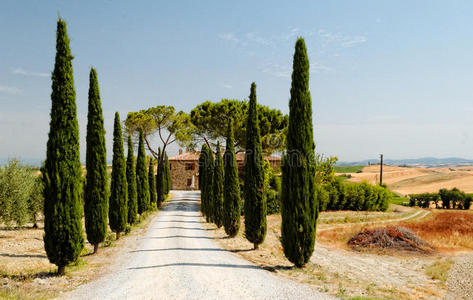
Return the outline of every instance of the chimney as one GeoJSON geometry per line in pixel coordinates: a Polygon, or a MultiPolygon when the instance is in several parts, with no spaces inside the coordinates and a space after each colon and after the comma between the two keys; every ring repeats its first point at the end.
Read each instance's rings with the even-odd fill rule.
{"type": "Polygon", "coordinates": [[[182,155],[183,154],[183,150],[181,149],[179,149],[179,155],[182,155]]]}

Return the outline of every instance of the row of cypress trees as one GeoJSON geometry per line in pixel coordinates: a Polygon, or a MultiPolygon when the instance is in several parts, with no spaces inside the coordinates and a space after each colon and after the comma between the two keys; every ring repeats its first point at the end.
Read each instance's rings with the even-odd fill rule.
{"type": "MultiPolygon", "coordinates": [[[[227,146],[223,160],[220,151],[220,142],[217,142],[215,160],[212,151],[207,144],[203,144],[199,161],[199,184],[201,191],[201,209],[207,221],[215,223],[217,227],[224,226],[227,234],[232,237],[238,233],[240,225],[240,185],[238,177],[238,169],[233,142],[233,127],[230,121],[227,136],[227,146]]],[[[245,233],[246,238],[253,244],[255,249],[264,241],[267,229],[266,218],[266,193],[264,165],[258,119],[256,96],[256,84],[252,83],[251,88],[246,130],[247,136],[244,169],[244,191],[245,233]]]]}
{"type": "Polygon", "coordinates": [[[226,232],[230,237],[234,237],[238,233],[240,226],[240,185],[238,175],[238,168],[234,145],[233,126],[233,122],[230,117],[228,127],[226,141],[226,149],[222,158],[220,150],[220,144],[218,141],[215,158],[212,151],[207,144],[202,145],[199,161],[199,187],[201,191],[201,211],[208,222],[214,222],[219,227],[224,226],[226,232]]]}
{"type": "MultiPolygon", "coordinates": [[[[317,219],[319,210],[315,177],[315,146],[313,133],[311,96],[309,90],[309,63],[305,43],[302,38],[298,38],[295,48],[289,106],[290,110],[286,146],[282,164],[282,210],[281,241],[286,257],[298,267],[302,267],[309,261],[314,249],[317,219]]],[[[217,156],[214,161],[212,150],[204,143],[199,161],[199,186],[201,190],[201,209],[208,222],[213,222],[218,226],[223,225],[227,234],[232,237],[238,233],[240,221],[240,187],[238,179],[238,171],[233,143],[232,125],[230,120],[227,137],[227,146],[224,157],[223,206],[220,206],[222,185],[219,161],[221,145],[217,145],[217,156]]],[[[267,228],[266,219],[266,195],[265,176],[256,105],[256,84],[252,83],[251,88],[246,130],[247,134],[244,173],[244,192],[245,236],[257,248],[264,240],[267,228]]]]}
{"type": "MultiPolygon", "coordinates": [[[[59,18],[57,23],[55,67],[52,75],[51,114],[50,129],[48,137],[46,160],[42,169],[44,188],[44,239],[45,249],[49,260],[58,266],[58,274],[64,274],[66,265],[77,260],[84,246],[84,240],[82,224],[81,191],[81,178],[82,174],[79,150],[79,132],[73,75],[72,58],[65,21],[59,18]]],[[[94,247],[94,253],[97,252],[99,244],[105,240],[108,224],[119,240],[120,233],[125,231],[128,225],[136,223],[138,219],[137,214],[142,214],[152,208],[152,204],[156,204],[156,186],[154,182],[154,171],[153,160],[149,161],[150,166],[147,170],[143,135],[141,131],[136,164],[136,173],[131,136],[128,137],[128,157],[125,161],[122,133],[122,126],[118,112],[115,114],[113,138],[113,156],[110,192],[107,185],[105,133],[97,73],[95,69],[91,68],[89,79],[86,163],[86,177],[84,197],[84,214],[87,239],[94,247]]],[[[165,186],[160,189],[163,197],[170,191],[170,176],[167,155],[164,160],[165,186]]]]}

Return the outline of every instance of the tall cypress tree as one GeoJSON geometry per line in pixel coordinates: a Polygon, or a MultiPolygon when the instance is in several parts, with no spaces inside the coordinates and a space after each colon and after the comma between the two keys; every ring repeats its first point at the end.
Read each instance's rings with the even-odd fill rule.
{"type": "Polygon", "coordinates": [[[223,224],[223,196],[224,178],[224,174],[223,161],[220,150],[220,143],[218,140],[217,147],[215,164],[214,168],[213,185],[214,209],[213,213],[214,217],[214,222],[219,229],[223,224]]]}
{"type": "Polygon", "coordinates": [[[65,266],[72,262],[76,261],[83,248],[84,240],[81,219],[81,205],[80,201],[81,187],[81,169],[79,149],[79,130],[75,97],[72,62],[73,57],[70,50],[65,20],[59,19],[57,23],[55,67],[52,76],[51,113],[50,128],[47,145],[47,154],[45,163],[42,170],[44,185],[44,244],[49,261],[58,266],[58,274],[63,275],[65,271],[65,266]]]}
{"type": "Polygon", "coordinates": [[[205,165],[207,160],[206,159],[207,152],[206,148],[209,147],[205,144],[203,144],[201,148],[201,150],[199,158],[199,188],[201,191],[201,211],[204,216],[205,216],[206,210],[206,199],[205,194],[207,185],[206,184],[206,177],[205,170],[206,172],[206,167],[205,165]]]}
{"type": "Polygon", "coordinates": [[[309,261],[314,249],[316,229],[316,222],[318,215],[318,202],[316,198],[315,173],[315,147],[313,135],[312,112],[311,96],[309,90],[309,63],[304,39],[300,38],[296,41],[293,63],[292,83],[290,92],[291,96],[289,104],[290,111],[287,138],[287,152],[283,158],[282,167],[282,235],[281,240],[286,257],[298,267],[304,266],[309,261]]]}
{"type": "Polygon", "coordinates": [[[128,137],[128,152],[126,170],[126,176],[128,188],[128,216],[127,216],[129,224],[134,224],[137,220],[137,211],[138,213],[137,206],[138,206],[137,199],[136,173],[135,170],[135,161],[133,148],[133,144],[132,139],[130,134],[128,137]]]}
{"type": "Polygon", "coordinates": [[[150,198],[151,207],[157,207],[157,199],[156,188],[154,170],[154,159],[152,158],[149,159],[148,178],[150,198]]]}
{"type": "Polygon", "coordinates": [[[137,192],[138,198],[138,213],[142,214],[150,208],[150,196],[148,178],[147,170],[146,165],[146,157],[144,145],[144,135],[142,130],[140,130],[139,137],[139,143],[137,160],[136,165],[137,192]]]}
{"type": "Polygon", "coordinates": [[[224,161],[224,214],[223,223],[226,233],[231,237],[237,236],[240,226],[240,216],[241,212],[240,207],[240,187],[238,175],[238,167],[235,154],[233,130],[233,121],[230,119],[228,127],[226,143],[226,148],[223,161],[224,161]]]}
{"type": "Polygon", "coordinates": [[[128,219],[127,217],[128,211],[127,205],[128,203],[128,189],[126,177],[126,165],[124,151],[120,118],[118,112],[116,112],[114,121],[113,148],[111,191],[109,203],[109,224],[112,231],[116,233],[116,238],[118,241],[121,232],[125,231],[128,219]]]}
{"type": "Polygon", "coordinates": [[[207,222],[214,222],[214,216],[215,200],[213,195],[214,173],[214,162],[213,153],[209,146],[205,149],[207,150],[205,168],[206,168],[205,172],[206,182],[206,190],[205,194],[206,200],[206,218],[207,222]]]}
{"type": "Polygon", "coordinates": [[[264,166],[258,118],[256,99],[256,85],[253,81],[251,87],[246,132],[247,132],[246,141],[246,149],[244,169],[244,197],[245,227],[245,235],[248,240],[253,243],[255,250],[264,241],[267,229],[266,216],[266,202],[264,182],[264,166]]]}
{"type": "Polygon", "coordinates": [[[108,210],[107,187],[106,158],[105,135],[98,81],[96,71],[93,67],[90,72],[89,83],[89,89],[88,118],[86,142],[87,146],[86,153],[86,184],[84,202],[85,224],[88,241],[94,246],[94,253],[98,252],[98,244],[104,241],[107,232],[108,210]]]}
{"type": "Polygon", "coordinates": [[[168,195],[172,187],[172,182],[170,168],[168,157],[166,151],[164,160],[165,158],[164,164],[166,179],[166,195],[168,195]]]}
{"type": "Polygon", "coordinates": [[[163,165],[164,161],[162,158],[162,154],[161,149],[160,147],[158,150],[158,160],[157,171],[156,182],[157,200],[157,204],[159,208],[164,201],[164,174],[163,175],[164,171],[163,165]]]}

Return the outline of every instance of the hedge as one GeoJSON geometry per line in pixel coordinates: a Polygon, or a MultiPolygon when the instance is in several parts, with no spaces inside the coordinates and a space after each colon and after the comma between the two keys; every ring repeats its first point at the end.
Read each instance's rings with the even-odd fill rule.
{"type": "Polygon", "coordinates": [[[453,209],[470,209],[471,203],[473,199],[473,195],[464,193],[464,192],[456,188],[450,190],[446,189],[440,189],[438,193],[409,194],[410,202],[410,206],[417,206],[427,208],[433,203],[435,204],[436,208],[453,209]]]}

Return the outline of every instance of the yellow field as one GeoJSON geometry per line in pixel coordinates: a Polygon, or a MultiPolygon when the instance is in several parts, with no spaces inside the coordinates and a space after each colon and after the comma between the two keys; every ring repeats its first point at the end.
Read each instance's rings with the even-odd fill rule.
{"type": "MultiPolygon", "coordinates": [[[[416,167],[401,167],[383,166],[383,183],[387,184],[389,188],[393,191],[404,195],[416,193],[431,192],[438,192],[439,189],[444,188],[450,189],[455,187],[467,193],[473,193],[473,167],[434,168],[416,167]]],[[[350,181],[356,182],[367,181],[374,184],[379,182],[379,165],[369,166],[364,168],[362,173],[351,173],[350,181]]]]}

